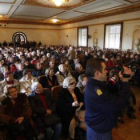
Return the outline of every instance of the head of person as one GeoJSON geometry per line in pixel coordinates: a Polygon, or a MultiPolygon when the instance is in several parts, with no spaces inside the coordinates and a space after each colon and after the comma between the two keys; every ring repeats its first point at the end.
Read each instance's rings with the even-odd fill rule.
{"type": "Polygon", "coordinates": [[[87,76],[85,75],[87,74],[81,74],[78,78],[78,83],[79,81],[82,85],[83,86],[85,87],[88,80],[87,76]]]}
{"type": "Polygon", "coordinates": [[[42,56],[43,62],[47,60],[47,57],[48,56],[44,55],[42,56]]]}
{"type": "Polygon", "coordinates": [[[5,91],[6,95],[10,98],[12,99],[16,99],[18,94],[16,86],[6,86],[8,87],[4,87],[6,88],[5,91]]]}
{"type": "Polygon", "coordinates": [[[53,68],[55,64],[55,60],[53,59],[52,58],[49,62],[49,66],[52,68],[53,68]]]}
{"type": "Polygon", "coordinates": [[[58,67],[59,71],[63,73],[65,73],[67,70],[67,66],[64,64],[60,64],[58,67]]]}
{"type": "Polygon", "coordinates": [[[63,84],[63,88],[66,88],[70,90],[74,90],[76,86],[76,81],[74,77],[68,77],[64,79],[63,84]]]}
{"type": "Polygon", "coordinates": [[[34,82],[32,85],[31,89],[33,90],[31,91],[37,93],[35,94],[39,94],[43,93],[43,89],[42,85],[38,82],[34,82]]]}
{"type": "Polygon", "coordinates": [[[110,55],[110,60],[113,61],[114,61],[114,56],[112,55],[110,55]]]}
{"type": "Polygon", "coordinates": [[[3,70],[4,76],[5,74],[5,73],[9,71],[8,65],[5,65],[3,70]]]}
{"type": "Polygon", "coordinates": [[[42,64],[39,62],[36,63],[36,68],[37,70],[41,70],[42,68],[42,64]]]}
{"type": "Polygon", "coordinates": [[[31,77],[31,70],[29,69],[25,69],[23,72],[23,77],[24,75],[25,79],[30,79],[31,77]]]}
{"type": "Polygon", "coordinates": [[[75,70],[81,72],[83,71],[83,67],[80,63],[76,63],[78,64],[75,64],[75,70]]]}
{"type": "Polygon", "coordinates": [[[21,71],[25,70],[24,69],[24,64],[22,63],[21,62],[18,66],[18,70],[21,71]]]}
{"type": "Polygon", "coordinates": [[[0,66],[1,68],[4,64],[4,60],[1,59],[0,62],[0,66]]]}
{"type": "Polygon", "coordinates": [[[47,70],[46,68],[45,75],[52,77],[54,75],[54,71],[53,68],[48,68],[47,70]]]}
{"type": "Polygon", "coordinates": [[[6,72],[5,75],[5,79],[6,81],[10,81],[14,80],[12,72],[6,72]]]}
{"type": "Polygon", "coordinates": [[[66,58],[65,57],[62,61],[62,64],[69,65],[69,60],[66,58]]]}
{"type": "Polygon", "coordinates": [[[74,60],[75,65],[76,64],[80,62],[80,60],[81,59],[77,58],[75,59],[74,60]]]}
{"type": "Polygon", "coordinates": [[[116,59],[119,60],[121,60],[121,55],[117,55],[116,59]]]}
{"type": "Polygon", "coordinates": [[[107,72],[106,67],[105,60],[100,58],[93,58],[89,60],[88,61],[86,67],[86,75],[89,77],[91,77],[97,80],[102,81],[106,81],[107,76],[106,78],[107,72]]]}
{"type": "Polygon", "coordinates": [[[47,58],[49,58],[51,57],[50,53],[47,53],[46,57],[47,55],[47,58]]]}
{"type": "Polygon", "coordinates": [[[30,63],[28,59],[26,59],[24,63],[25,66],[29,66],[30,63]]]}

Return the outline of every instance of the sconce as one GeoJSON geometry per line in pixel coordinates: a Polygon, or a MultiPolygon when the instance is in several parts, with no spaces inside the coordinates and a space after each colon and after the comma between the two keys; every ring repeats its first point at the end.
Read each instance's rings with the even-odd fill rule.
{"type": "Polygon", "coordinates": [[[140,42],[140,39],[136,38],[134,41],[135,47],[138,51],[139,48],[140,42]]]}
{"type": "Polygon", "coordinates": [[[94,41],[95,45],[96,47],[98,44],[98,39],[96,37],[94,41]]]}

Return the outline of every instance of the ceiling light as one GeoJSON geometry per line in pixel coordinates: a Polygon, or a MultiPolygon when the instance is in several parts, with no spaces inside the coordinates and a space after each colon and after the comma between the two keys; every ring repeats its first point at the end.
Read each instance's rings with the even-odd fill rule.
{"type": "Polygon", "coordinates": [[[59,6],[63,4],[64,3],[68,2],[70,0],[47,0],[51,2],[52,2],[57,6],[59,6]]]}
{"type": "Polygon", "coordinates": [[[53,23],[55,23],[59,21],[58,19],[52,19],[53,23]]]}

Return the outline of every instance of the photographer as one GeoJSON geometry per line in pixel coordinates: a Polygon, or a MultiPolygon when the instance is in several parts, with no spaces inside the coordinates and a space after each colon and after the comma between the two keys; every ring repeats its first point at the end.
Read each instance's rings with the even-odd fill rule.
{"type": "Polygon", "coordinates": [[[111,94],[111,92],[107,89],[106,80],[106,75],[107,73],[105,61],[102,59],[90,59],[87,63],[86,69],[86,73],[88,77],[88,81],[86,85],[85,96],[85,100],[86,112],[85,119],[87,126],[87,140],[99,140],[97,139],[104,140],[112,140],[112,129],[115,125],[117,120],[118,115],[118,111],[124,108],[128,105],[128,100],[130,96],[130,90],[128,81],[131,77],[134,73],[128,68],[123,66],[124,70],[124,74],[129,74],[130,78],[125,78],[119,71],[119,76],[121,80],[120,90],[115,94],[111,94]]]}

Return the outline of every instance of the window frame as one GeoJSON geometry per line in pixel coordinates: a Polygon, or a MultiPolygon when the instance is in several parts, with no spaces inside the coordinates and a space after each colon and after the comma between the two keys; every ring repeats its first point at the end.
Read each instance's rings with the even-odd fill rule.
{"type": "MultiPolygon", "coordinates": [[[[122,44],[123,30],[123,22],[119,22],[117,23],[113,23],[105,24],[104,27],[104,42],[103,49],[108,49],[110,48],[105,48],[106,40],[106,36],[107,26],[116,25],[120,24],[121,25],[120,38],[120,43],[119,47],[120,51],[122,48],[122,44]]],[[[111,49],[113,49],[112,47],[111,49]]],[[[114,47],[114,49],[115,49],[115,48],[114,47]]]]}
{"type": "Polygon", "coordinates": [[[77,46],[79,47],[83,47],[84,48],[88,47],[88,26],[83,26],[85,27],[81,27],[77,28],[77,46]],[[80,46],[79,43],[79,33],[80,29],[86,29],[87,31],[86,41],[87,40],[86,46],[80,46]]]}

